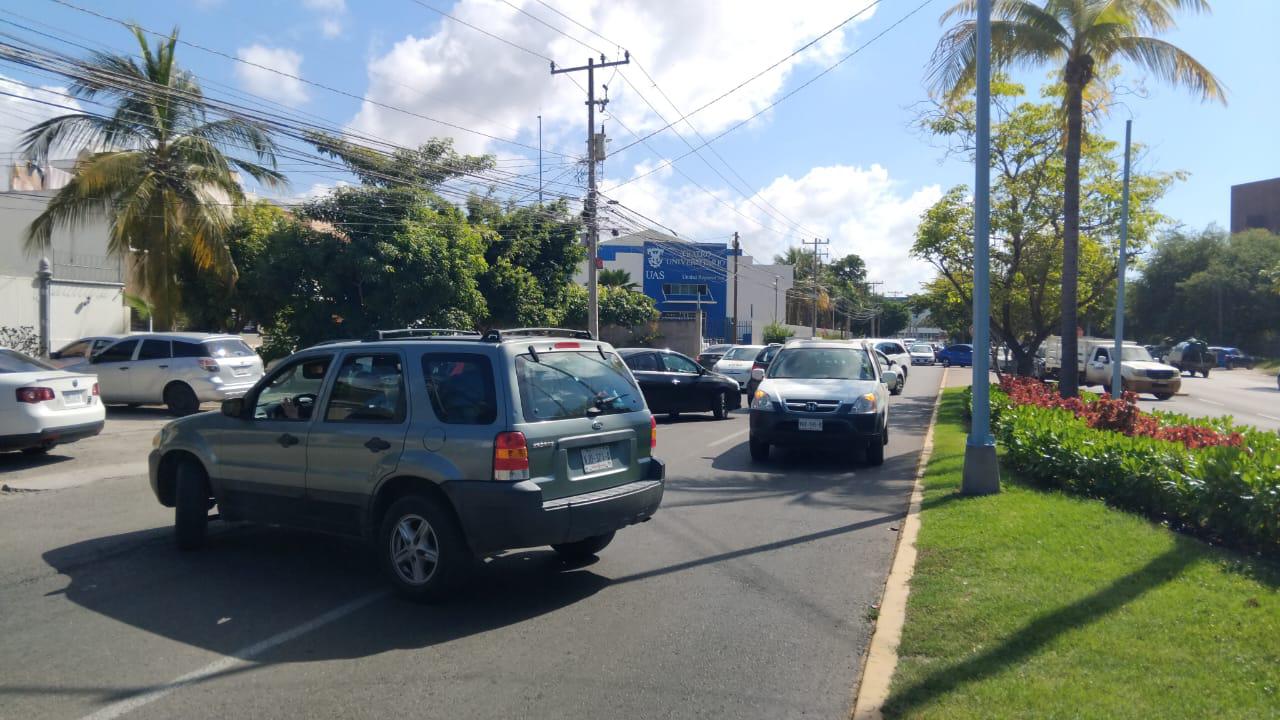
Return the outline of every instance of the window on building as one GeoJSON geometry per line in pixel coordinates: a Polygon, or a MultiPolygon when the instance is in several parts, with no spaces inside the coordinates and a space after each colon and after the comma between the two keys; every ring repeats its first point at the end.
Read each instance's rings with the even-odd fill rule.
{"type": "Polygon", "coordinates": [[[1269,229],[1268,219],[1265,214],[1250,214],[1246,216],[1245,223],[1245,227],[1248,229],[1269,229]]]}

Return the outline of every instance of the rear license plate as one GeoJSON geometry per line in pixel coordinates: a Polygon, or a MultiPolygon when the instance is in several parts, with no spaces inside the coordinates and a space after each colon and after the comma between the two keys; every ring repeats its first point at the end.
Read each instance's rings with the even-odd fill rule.
{"type": "Polygon", "coordinates": [[[239,377],[247,375],[251,372],[249,366],[240,366],[238,367],[233,367],[232,370],[233,375],[239,377]]]}
{"type": "Polygon", "coordinates": [[[64,405],[71,406],[77,406],[86,404],[87,393],[83,390],[63,392],[64,405]]]}
{"type": "Polygon", "coordinates": [[[798,421],[799,423],[799,431],[823,431],[823,420],[819,419],[805,419],[803,418],[798,421]]]}
{"type": "Polygon", "coordinates": [[[584,473],[594,473],[613,468],[613,462],[608,445],[595,447],[585,448],[582,451],[583,467],[584,473]]]}

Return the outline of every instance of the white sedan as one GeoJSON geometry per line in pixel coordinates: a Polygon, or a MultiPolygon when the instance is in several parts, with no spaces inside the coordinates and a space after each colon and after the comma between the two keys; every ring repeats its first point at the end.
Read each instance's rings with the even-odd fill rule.
{"type": "Polygon", "coordinates": [[[745,390],[757,355],[764,346],[760,345],[735,345],[727,351],[719,361],[713,366],[713,371],[719,374],[724,375],[738,382],[739,388],[745,390]]]}
{"type": "Polygon", "coordinates": [[[105,407],[100,400],[96,375],[62,371],[24,354],[7,348],[0,348],[0,451],[20,450],[28,454],[43,454],[62,442],[66,443],[100,434],[105,422],[105,407]]]}

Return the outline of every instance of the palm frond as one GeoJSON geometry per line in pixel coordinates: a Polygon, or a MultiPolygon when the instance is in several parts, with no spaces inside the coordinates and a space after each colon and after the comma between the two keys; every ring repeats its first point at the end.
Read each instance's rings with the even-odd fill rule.
{"type": "Polygon", "coordinates": [[[43,251],[49,247],[53,231],[60,228],[73,228],[81,226],[89,219],[109,217],[119,188],[131,181],[138,168],[140,156],[132,152],[100,153],[78,164],[73,178],[50,199],[43,212],[34,219],[26,231],[25,246],[28,252],[43,251]]]}
{"type": "MultiPolygon", "coordinates": [[[[943,34],[931,60],[927,83],[934,96],[957,97],[973,86],[976,72],[977,42],[976,22],[966,21],[958,24],[943,34]]],[[[1012,21],[993,20],[991,24],[992,60],[993,71],[1001,67],[1036,64],[1058,59],[1067,52],[1067,47],[1059,36],[1046,32],[1041,28],[1012,21]]]]}
{"type": "Polygon", "coordinates": [[[191,129],[190,134],[220,145],[238,146],[251,150],[259,160],[268,161],[274,168],[277,145],[263,126],[251,121],[240,118],[232,117],[205,123],[191,129]]]}
{"type": "Polygon", "coordinates": [[[55,145],[67,150],[83,148],[108,147],[134,143],[140,140],[131,128],[118,126],[113,120],[90,114],[76,113],[55,117],[38,123],[24,132],[18,145],[26,162],[41,165],[46,164],[55,145]]]}
{"type": "Polygon", "coordinates": [[[1216,100],[1226,104],[1226,87],[1203,65],[1188,53],[1170,43],[1156,38],[1140,36],[1114,37],[1110,49],[1149,71],[1162,80],[1176,86],[1180,85],[1199,95],[1203,101],[1216,100]]]}

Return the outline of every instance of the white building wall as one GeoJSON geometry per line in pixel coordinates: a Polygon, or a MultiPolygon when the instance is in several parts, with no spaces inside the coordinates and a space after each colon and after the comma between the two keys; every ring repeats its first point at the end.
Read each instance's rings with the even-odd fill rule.
{"type": "Polygon", "coordinates": [[[74,230],[55,230],[50,247],[46,252],[30,254],[25,250],[25,233],[32,220],[42,212],[53,190],[41,190],[30,177],[6,168],[6,187],[0,194],[0,326],[29,326],[39,331],[39,296],[36,275],[42,257],[49,257],[53,270],[50,347],[55,348],[85,335],[123,333],[128,331],[128,311],[124,301],[124,269],[121,260],[107,256],[107,221],[92,221],[74,230]]]}

